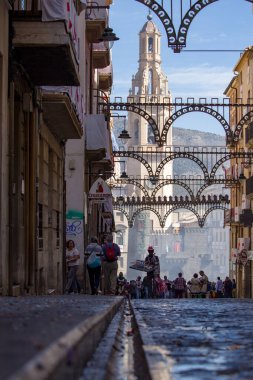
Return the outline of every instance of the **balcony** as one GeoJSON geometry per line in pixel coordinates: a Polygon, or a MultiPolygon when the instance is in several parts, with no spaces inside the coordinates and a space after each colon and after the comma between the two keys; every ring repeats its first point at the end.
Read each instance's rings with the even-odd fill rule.
{"type": "Polygon", "coordinates": [[[92,55],[93,59],[93,68],[103,69],[110,65],[111,58],[110,55],[110,50],[106,48],[103,42],[99,43],[93,44],[93,51],[92,55]]]}
{"type": "Polygon", "coordinates": [[[98,43],[106,26],[108,23],[108,10],[110,2],[109,2],[105,0],[96,0],[96,2],[92,2],[87,4],[86,11],[86,37],[89,43],[98,43]]]}
{"type": "Polygon", "coordinates": [[[99,69],[98,73],[99,83],[99,89],[105,91],[109,91],[112,86],[113,80],[112,66],[110,63],[110,65],[103,69],[99,69]]]}
{"type": "Polygon", "coordinates": [[[60,140],[75,139],[80,139],[83,133],[81,117],[78,115],[78,111],[68,92],[60,91],[60,89],[52,88],[50,92],[42,88],[42,98],[43,118],[52,133],[60,140]]]}
{"type": "Polygon", "coordinates": [[[253,148],[253,122],[251,122],[245,130],[245,143],[246,147],[251,148],[253,148]]]}
{"type": "Polygon", "coordinates": [[[62,7],[57,7],[58,16],[51,8],[53,3],[49,1],[44,1],[41,9],[36,8],[32,5],[26,9],[22,6],[22,2],[16,2],[15,8],[12,14],[12,19],[14,30],[14,36],[12,41],[15,59],[19,61],[27,72],[33,84],[38,86],[45,85],[54,86],[69,85],[79,85],[78,61],[77,45],[78,45],[75,28],[76,22],[76,15],[73,1],[71,2],[71,12],[67,12],[64,7],[64,1],[62,7]]]}

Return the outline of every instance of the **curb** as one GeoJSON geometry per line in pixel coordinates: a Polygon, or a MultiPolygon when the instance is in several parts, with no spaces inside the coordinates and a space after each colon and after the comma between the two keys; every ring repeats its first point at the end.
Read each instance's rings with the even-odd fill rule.
{"type": "Polygon", "coordinates": [[[116,300],[114,304],[110,306],[110,308],[98,316],[94,316],[87,319],[82,322],[76,327],[52,343],[44,350],[29,361],[19,370],[8,378],[8,380],[62,380],[77,379],[82,373],[84,366],[93,354],[99,342],[112,319],[119,309],[124,299],[122,298],[116,300]]]}
{"type": "Polygon", "coordinates": [[[149,375],[152,380],[172,380],[171,370],[173,365],[173,360],[170,356],[170,352],[167,351],[159,346],[155,345],[151,336],[149,333],[149,329],[141,315],[135,308],[131,303],[133,312],[138,328],[142,342],[142,349],[144,353],[148,370],[149,375]]]}

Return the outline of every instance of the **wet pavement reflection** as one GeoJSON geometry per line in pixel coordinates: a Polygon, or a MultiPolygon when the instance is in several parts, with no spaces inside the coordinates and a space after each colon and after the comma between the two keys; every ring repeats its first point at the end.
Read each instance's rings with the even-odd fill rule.
{"type": "Polygon", "coordinates": [[[165,351],[167,356],[172,359],[171,372],[172,380],[194,380],[198,379],[209,380],[217,379],[226,380],[253,379],[253,300],[217,299],[185,299],[179,300],[173,299],[159,300],[137,300],[133,301],[134,308],[144,323],[140,324],[140,329],[143,336],[144,344],[151,344],[162,347],[165,351]]]}

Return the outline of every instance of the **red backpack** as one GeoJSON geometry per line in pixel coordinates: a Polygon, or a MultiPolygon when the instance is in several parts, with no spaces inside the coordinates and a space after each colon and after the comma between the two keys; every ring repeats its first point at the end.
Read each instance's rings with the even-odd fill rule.
{"type": "Polygon", "coordinates": [[[114,244],[113,242],[112,246],[110,246],[106,244],[105,247],[105,254],[106,260],[110,262],[115,261],[116,257],[115,246],[114,248],[114,244]]]}

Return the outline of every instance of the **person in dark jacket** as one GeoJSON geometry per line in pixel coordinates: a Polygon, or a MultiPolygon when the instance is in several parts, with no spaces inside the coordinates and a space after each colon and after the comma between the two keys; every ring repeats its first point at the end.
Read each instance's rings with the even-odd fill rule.
{"type": "Polygon", "coordinates": [[[150,245],[148,248],[148,254],[145,259],[145,266],[147,270],[148,297],[151,298],[154,296],[154,292],[155,288],[154,278],[158,275],[160,275],[160,264],[158,256],[156,256],[154,252],[154,248],[150,245]]]}
{"type": "Polygon", "coordinates": [[[224,297],[227,298],[232,298],[232,293],[233,285],[231,280],[228,276],[225,278],[224,285],[224,297]]]}

